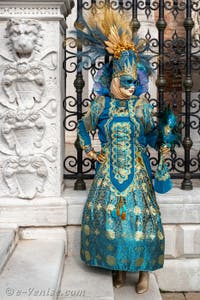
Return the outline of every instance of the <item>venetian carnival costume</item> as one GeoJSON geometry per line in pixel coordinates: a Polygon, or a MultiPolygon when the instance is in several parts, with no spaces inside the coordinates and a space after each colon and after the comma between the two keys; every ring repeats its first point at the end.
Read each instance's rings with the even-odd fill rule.
{"type": "MultiPolygon", "coordinates": [[[[157,149],[157,142],[158,136],[153,118],[153,108],[144,96],[148,88],[148,77],[149,67],[148,58],[138,52],[140,45],[136,37],[133,38],[129,25],[124,16],[112,11],[109,7],[105,8],[83,22],[77,32],[78,37],[82,42],[87,41],[90,48],[84,54],[95,60],[100,55],[111,54],[111,61],[105,65],[98,73],[95,79],[94,90],[98,95],[91,105],[87,113],[78,123],[78,133],[80,144],[88,156],[97,160],[95,177],[90,189],[88,197],[83,210],[81,232],[81,259],[88,265],[119,271],[152,271],[163,267],[165,240],[159,207],[156,201],[155,193],[152,181],[152,174],[147,149],[147,144],[157,149]],[[93,150],[89,132],[98,130],[98,134],[101,145],[101,153],[97,153],[93,150]],[[130,94],[128,96],[125,90],[129,90],[130,94]]],[[[147,288],[138,292],[145,292],[147,288]]]]}

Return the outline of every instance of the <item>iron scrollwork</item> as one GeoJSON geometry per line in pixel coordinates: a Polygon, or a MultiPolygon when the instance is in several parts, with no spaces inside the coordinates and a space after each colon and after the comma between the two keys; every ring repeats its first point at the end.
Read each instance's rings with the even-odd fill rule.
{"type": "MultiPolygon", "coordinates": [[[[200,37],[196,36],[192,38],[192,24],[193,26],[192,12],[199,12],[200,8],[198,1],[160,1],[122,0],[118,1],[114,0],[101,0],[97,1],[93,0],[78,0],[77,13],[78,19],[86,12],[90,10],[95,10],[93,4],[96,3],[99,10],[108,2],[112,9],[120,11],[125,10],[130,12],[130,25],[135,32],[141,27],[138,18],[138,10],[149,20],[150,14],[154,19],[158,34],[158,38],[154,37],[149,28],[142,38],[146,43],[146,49],[152,57],[152,67],[158,75],[157,80],[158,95],[157,99],[148,93],[146,95],[147,98],[159,112],[163,107],[166,102],[171,104],[180,121],[180,125],[183,141],[183,146],[179,149],[175,148],[166,160],[171,174],[172,178],[184,178],[182,185],[183,190],[192,188],[192,178],[200,178],[200,150],[197,151],[192,148],[192,138],[191,134],[195,132],[200,138],[200,94],[194,97],[192,93],[192,72],[199,72],[200,68],[200,37]],[[181,33],[175,27],[170,36],[166,34],[168,28],[168,24],[164,17],[170,12],[171,21],[177,22],[179,13],[186,16],[181,33]]],[[[63,104],[66,115],[64,122],[64,126],[67,131],[71,132],[76,130],[77,122],[83,115],[85,109],[95,97],[93,90],[85,93],[84,89],[86,74],[92,79],[104,63],[109,61],[109,57],[96,61],[94,65],[90,63],[90,58],[87,59],[87,63],[82,64],[82,69],[80,72],[77,67],[76,51],[83,51],[74,38],[71,38],[66,49],[66,58],[64,62],[64,68],[67,74],[76,74],[74,83],[76,96],[72,95],[68,96],[64,99],[63,104]]],[[[66,173],[63,178],[70,179],[76,179],[76,188],[81,189],[85,189],[84,179],[92,179],[94,176],[95,165],[94,161],[84,157],[77,139],[75,145],[77,151],[77,155],[69,155],[65,158],[64,165],[66,173]]],[[[158,158],[151,154],[150,161],[154,170],[158,163],[158,158]]]]}

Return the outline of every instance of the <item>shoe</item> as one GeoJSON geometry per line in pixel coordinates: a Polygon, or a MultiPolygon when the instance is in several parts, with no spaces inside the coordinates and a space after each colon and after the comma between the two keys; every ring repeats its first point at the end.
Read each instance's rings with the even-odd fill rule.
{"type": "Polygon", "coordinates": [[[139,274],[139,279],[136,285],[136,292],[139,294],[145,293],[148,290],[149,286],[149,272],[145,271],[140,271],[139,274]]]}
{"type": "Polygon", "coordinates": [[[113,284],[115,288],[119,288],[123,286],[125,284],[126,278],[126,271],[117,271],[115,276],[113,276],[113,284]]]}

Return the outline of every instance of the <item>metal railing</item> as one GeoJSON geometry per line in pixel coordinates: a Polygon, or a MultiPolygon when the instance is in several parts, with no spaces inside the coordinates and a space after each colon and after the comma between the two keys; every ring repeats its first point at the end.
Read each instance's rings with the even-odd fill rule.
{"type": "MultiPolygon", "coordinates": [[[[89,1],[77,0],[77,18],[75,25],[85,12],[92,9],[92,4],[96,2],[100,9],[105,2],[109,3],[112,9],[120,11],[125,10],[131,12],[131,23],[133,30],[138,30],[141,25],[138,19],[138,12],[142,13],[147,19],[153,15],[154,23],[158,33],[158,38],[153,37],[148,28],[145,37],[148,42],[148,51],[158,60],[154,59],[153,66],[157,73],[157,78],[156,82],[157,90],[157,99],[151,98],[151,94],[147,94],[147,98],[157,107],[158,111],[162,111],[163,105],[169,103],[181,122],[182,134],[182,148],[172,151],[171,156],[167,161],[172,178],[183,178],[181,188],[187,190],[192,189],[192,178],[200,178],[200,149],[197,148],[193,149],[193,145],[192,136],[200,140],[200,93],[198,89],[194,94],[193,83],[193,76],[199,76],[200,66],[200,35],[196,37],[192,38],[192,31],[194,24],[193,15],[200,12],[200,6],[198,1],[166,1],[162,0],[158,1],[128,1],[123,0],[113,1],[89,1]],[[169,18],[174,24],[174,28],[168,29],[169,18]],[[175,27],[179,24],[178,28],[175,27]]],[[[76,123],[73,119],[79,120],[83,114],[83,107],[87,107],[89,101],[93,100],[95,96],[92,90],[89,96],[84,98],[83,94],[85,83],[83,76],[83,72],[88,72],[93,76],[109,58],[105,57],[104,62],[97,61],[95,64],[85,65],[81,71],[77,69],[77,64],[80,63],[81,57],[71,64],[75,66],[69,70],[68,66],[70,60],[75,58],[75,52],[82,52],[82,46],[72,38],[70,45],[66,50],[66,57],[64,64],[66,75],[70,73],[76,73],[74,84],[76,96],[67,95],[63,103],[66,114],[64,125],[67,131],[76,131],[76,123]]],[[[64,161],[65,172],[64,179],[76,179],[75,186],[77,190],[85,189],[85,179],[92,179],[94,176],[94,170],[95,166],[94,161],[84,157],[77,139],[75,142],[76,155],[67,155],[64,161]]],[[[151,155],[151,162],[153,169],[158,163],[158,158],[151,155]]]]}

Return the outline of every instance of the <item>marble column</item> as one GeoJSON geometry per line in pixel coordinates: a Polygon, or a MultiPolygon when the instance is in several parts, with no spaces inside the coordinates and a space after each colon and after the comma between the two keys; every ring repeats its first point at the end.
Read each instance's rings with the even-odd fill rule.
{"type": "MultiPolygon", "coordinates": [[[[66,18],[71,12],[75,2],[71,0],[16,1],[6,0],[8,1],[0,1],[0,34],[1,38],[0,61],[0,179],[0,204],[2,208],[9,204],[10,210],[18,205],[29,206],[34,205],[41,205],[41,200],[47,208],[50,202],[62,201],[63,171],[64,146],[63,113],[63,100],[65,96],[65,76],[63,68],[64,53],[63,42],[67,26],[66,18]]],[[[29,211],[30,216],[25,215],[25,224],[19,213],[16,223],[31,225],[31,211],[29,211]]],[[[4,209],[0,222],[12,222],[12,216],[7,216],[4,209]]],[[[66,219],[66,211],[62,218],[66,219]]]]}

